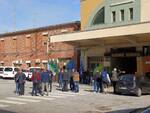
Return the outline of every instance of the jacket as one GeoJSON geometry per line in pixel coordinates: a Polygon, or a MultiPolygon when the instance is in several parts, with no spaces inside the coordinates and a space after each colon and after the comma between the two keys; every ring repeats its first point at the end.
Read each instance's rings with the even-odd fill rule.
{"type": "Polygon", "coordinates": [[[70,77],[68,72],[64,71],[63,74],[62,78],[64,79],[62,80],[66,80],[69,81],[70,77]]]}
{"type": "Polygon", "coordinates": [[[41,82],[46,83],[48,83],[50,81],[50,77],[48,72],[42,72],[41,75],[41,82]]]}
{"type": "Polygon", "coordinates": [[[77,72],[73,72],[73,81],[79,81],[79,73],[77,72]]]}

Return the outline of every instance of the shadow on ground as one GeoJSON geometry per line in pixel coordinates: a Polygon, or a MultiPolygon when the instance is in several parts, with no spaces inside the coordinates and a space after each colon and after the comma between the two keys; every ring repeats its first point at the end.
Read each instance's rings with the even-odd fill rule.
{"type": "Polygon", "coordinates": [[[87,111],[83,113],[129,113],[135,109],[129,109],[121,110],[117,110],[108,112],[104,111],[107,109],[103,110],[105,109],[101,110],[91,111],[87,111]]]}
{"type": "Polygon", "coordinates": [[[13,112],[5,110],[0,110],[0,113],[16,113],[18,112],[13,112]]]}

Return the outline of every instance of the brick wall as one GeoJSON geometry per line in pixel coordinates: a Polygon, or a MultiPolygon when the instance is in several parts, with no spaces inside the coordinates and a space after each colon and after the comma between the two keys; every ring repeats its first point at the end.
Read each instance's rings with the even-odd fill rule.
{"type": "Polygon", "coordinates": [[[80,30],[80,23],[78,22],[73,22],[75,23],[70,23],[53,26],[44,27],[42,28],[32,29],[10,33],[1,34],[0,37],[0,65],[2,65],[6,66],[14,64],[18,66],[19,64],[23,67],[27,67],[27,62],[31,62],[31,66],[35,66],[36,64],[36,62],[40,62],[40,65],[38,66],[43,66],[42,61],[45,60],[57,58],[70,58],[74,57],[74,47],[68,44],[60,43],[48,43],[48,38],[49,36],[63,33],[68,33],[80,30]],[[47,55],[47,44],[48,44],[49,52],[47,55]]]}

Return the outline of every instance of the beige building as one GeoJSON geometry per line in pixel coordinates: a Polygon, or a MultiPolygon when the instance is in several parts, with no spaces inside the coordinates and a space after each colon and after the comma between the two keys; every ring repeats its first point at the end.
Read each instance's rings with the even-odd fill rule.
{"type": "Polygon", "coordinates": [[[80,57],[83,61],[85,66],[84,65],[85,70],[90,70],[94,69],[97,65],[101,64],[105,67],[111,69],[115,67],[127,73],[133,73],[137,72],[140,75],[147,72],[150,72],[150,16],[148,12],[150,4],[150,0],[91,0],[81,0],[81,32],[77,32],[66,34],[57,35],[50,37],[51,42],[63,42],[74,45],[80,53],[80,57]]]}

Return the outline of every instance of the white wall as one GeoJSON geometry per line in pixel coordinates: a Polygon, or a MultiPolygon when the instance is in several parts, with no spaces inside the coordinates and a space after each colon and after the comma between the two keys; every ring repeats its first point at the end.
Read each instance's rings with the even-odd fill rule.
{"type": "Polygon", "coordinates": [[[143,22],[150,21],[150,0],[141,0],[141,22],[143,22]]]}

